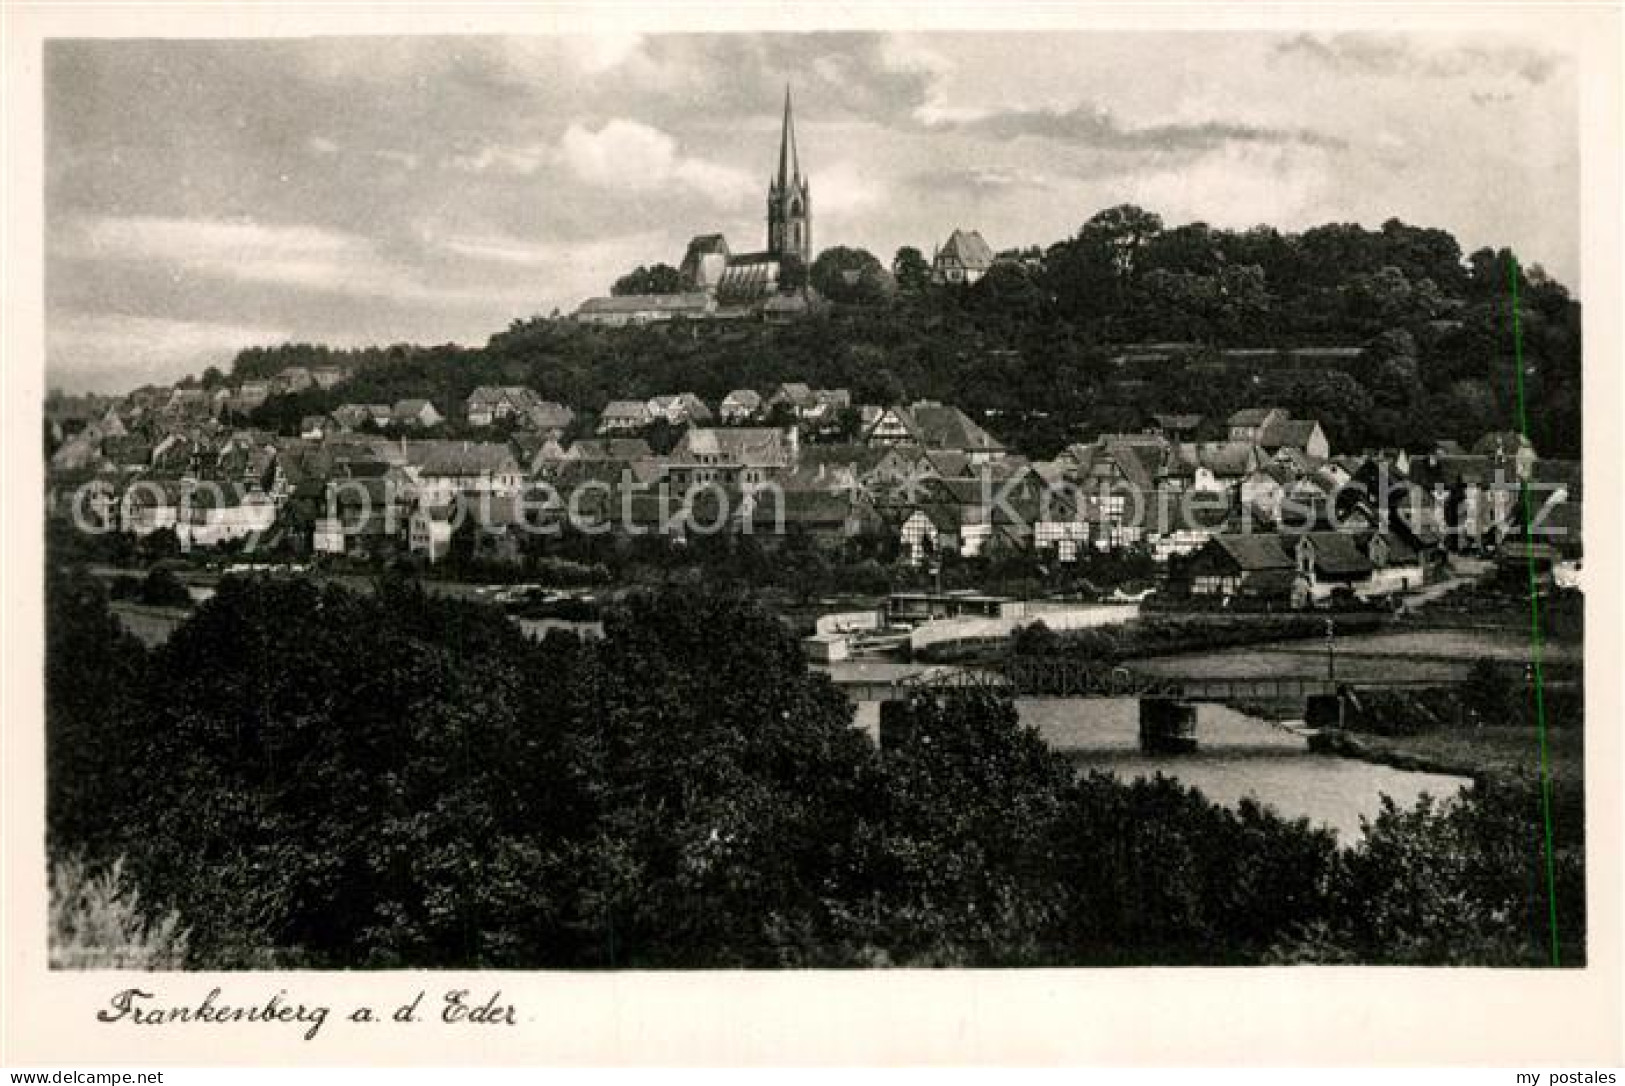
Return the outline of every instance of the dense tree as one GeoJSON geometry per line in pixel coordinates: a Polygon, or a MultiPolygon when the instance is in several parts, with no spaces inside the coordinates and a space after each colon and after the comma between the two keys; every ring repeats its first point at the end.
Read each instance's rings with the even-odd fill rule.
{"type": "Polygon", "coordinates": [[[677,294],[689,289],[686,279],[679,270],[667,264],[659,263],[652,266],[640,266],[615,281],[610,291],[615,296],[677,294]]]}
{"type": "Polygon", "coordinates": [[[81,570],[72,570],[55,563],[48,567],[45,594],[48,616],[45,650],[45,694],[47,710],[47,844],[61,858],[76,848],[103,849],[110,831],[106,812],[117,806],[128,783],[118,767],[126,729],[133,728],[138,685],[146,667],[144,648],[109,611],[106,590],[81,570]]]}
{"type": "MultiPolygon", "coordinates": [[[[838,305],[793,325],[701,321],[610,330],[541,319],[515,322],[480,348],[398,346],[348,352],[297,344],[241,352],[233,376],[269,376],[287,365],[343,364],[355,375],[335,388],[272,398],[250,421],[282,433],[293,433],[301,418],[349,402],[384,402],[424,394],[455,418],[455,409],[478,384],[525,384],[587,416],[612,399],[690,390],[713,403],[738,386],[765,389],[785,379],[851,389],[861,402],[894,402],[923,397],[956,403],[1018,452],[1037,457],[1121,423],[1123,414],[1176,410],[1218,415],[1259,400],[1269,367],[1222,361],[1225,347],[1372,346],[1370,357],[1328,368],[1355,377],[1371,400],[1356,426],[1329,420],[1339,452],[1360,444],[1426,444],[1448,436],[1469,445],[1488,430],[1516,426],[1515,330],[1524,364],[1522,384],[1532,437],[1543,456],[1578,457],[1582,416],[1580,306],[1561,285],[1532,269],[1515,274],[1513,253],[1483,248],[1465,261],[1448,233],[1390,221],[1377,230],[1337,223],[1292,235],[1264,226],[1236,232],[1199,223],[1167,227],[1150,211],[1125,206],[1094,215],[1075,235],[1041,253],[1002,262],[973,288],[902,292],[885,308],[892,279],[873,257],[854,249],[827,250],[814,284],[838,305]],[[1172,341],[1212,347],[1171,356],[1142,373],[1123,374],[1109,364],[1119,343],[1172,341]],[[1516,282],[1520,312],[1514,329],[1511,291],[1516,282]],[[1395,351],[1390,342],[1408,336],[1413,350],[1395,351]],[[990,380],[989,358],[1004,358],[990,380]]],[[[1363,405],[1335,385],[1325,395],[1347,417],[1363,405]]]]}
{"type": "Polygon", "coordinates": [[[899,288],[905,291],[917,292],[925,289],[930,284],[931,266],[919,249],[913,246],[903,246],[898,249],[893,260],[891,270],[899,288]]]}
{"type": "Polygon", "coordinates": [[[867,306],[881,304],[889,300],[896,288],[896,281],[875,256],[865,250],[839,246],[821,251],[808,270],[808,281],[821,295],[833,302],[867,306]]]}
{"type": "MultiPolygon", "coordinates": [[[[47,710],[52,854],[122,867],[154,923],[178,915],[194,966],[625,967],[1221,963],[1261,959],[1525,961],[1540,930],[1528,847],[1540,812],[1527,793],[1486,792],[1443,811],[1385,812],[1364,844],[1339,852],[1329,834],[1245,803],[1230,811],[1165,778],[1125,784],[1106,774],[1079,778],[1001,696],[924,697],[887,707],[880,748],[853,724],[846,696],[806,666],[797,638],[773,615],[721,585],[634,594],[605,615],[603,639],[529,641],[495,608],[429,596],[391,569],[367,592],[232,577],[151,655],[132,645],[82,579],[63,572],[52,589],[47,710]]],[[[1583,848],[1577,800],[1561,802],[1560,915],[1566,937],[1583,948],[1583,848]]]]}

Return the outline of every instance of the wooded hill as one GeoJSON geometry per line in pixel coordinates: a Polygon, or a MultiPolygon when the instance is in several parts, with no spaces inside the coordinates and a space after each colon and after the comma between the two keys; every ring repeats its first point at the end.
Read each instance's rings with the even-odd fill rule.
{"type": "Polygon", "coordinates": [[[1466,254],[1448,232],[1390,221],[1377,230],[1336,223],[1292,234],[1265,227],[1233,232],[1197,223],[1171,227],[1136,207],[1117,207],[1095,215],[1073,236],[1044,249],[1010,254],[970,287],[931,285],[915,252],[899,251],[893,274],[861,276],[821,314],[789,325],[714,320],[607,329],[547,318],[518,319],[479,348],[397,346],[345,351],[301,344],[244,350],[233,363],[232,380],[271,376],[290,365],[343,364],[355,375],[337,387],[274,398],[251,417],[256,424],[293,433],[300,418],[342,404],[425,396],[455,419],[467,394],[480,384],[522,384],[580,411],[594,412],[610,400],[690,390],[713,404],[734,388],[766,389],[785,379],[847,389],[863,404],[935,398],[964,408],[1019,453],[1041,458],[1101,431],[1136,429],[1154,412],[1194,412],[1219,421],[1238,406],[1270,404],[1321,420],[1336,450],[1388,445],[1428,449],[1440,438],[1465,442],[1518,424],[1514,321],[1521,333],[1530,436],[1542,456],[1578,458],[1581,429],[1580,303],[1536,266],[1522,267],[1507,249],[1466,254]],[[1362,348],[1343,352],[1288,351],[1329,347],[1362,348]]]}

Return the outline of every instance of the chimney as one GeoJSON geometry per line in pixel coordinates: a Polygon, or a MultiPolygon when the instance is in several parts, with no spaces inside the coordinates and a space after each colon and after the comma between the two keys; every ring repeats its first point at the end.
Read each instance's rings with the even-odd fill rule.
{"type": "Polygon", "coordinates": [[[791,465],[799,463],[799,434],[798,427],[793,424],[785,429],[785,438],[791,465]]]}

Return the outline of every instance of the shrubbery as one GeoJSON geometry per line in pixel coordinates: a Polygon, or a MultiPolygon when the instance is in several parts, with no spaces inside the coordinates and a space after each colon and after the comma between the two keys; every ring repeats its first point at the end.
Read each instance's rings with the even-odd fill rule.
{"type": "Polygon", "coordinates": [[[97,871],[76,855],[52,863],[49,876],[49,962],[52,969],[125,969],[170,970],[183,968],[186,963],[188,934],[182,927],[178,913],[171,911],[151,922],[143,912],[137,891],[125,880],[122,859],[97,871]]]}
{"type": "MultiPolygon", "coordinates": [[[[1538,721],[1535,696],[1520,666],[1488,660],[1476,661],[1465,681],[1456,685],[1410,689],[1360,689],[1348,707],[1345,724],[1351,730],[1387,737],[1415,736],[1433,731],[1494,726],[1534,729],[1538,721]]],[[[1544,724],[1554,728],[1577,728],[1583,725],[1584,707],[1583,687],[1544,688],[1543,692],[1544,724]]]]}
{"type": "Polygon", "coordinates": [[[193,600],[186,586],[171,569],[160,565],[150,569],[144,578],[126,574],[114,577],[109,586],[109,593],[112,599],[134,602],[145,606],[175,608],[191,608],[193,600]]]}
{"type": "MultiPolygon", "coordinates": [[[[172,910],[191,924],[187,962],[197,966],[619,968],[913,965],[991,966],[1249,962],[1276,951],[1298,959],[1532,960],[1539,950],[1540,882],[1521,880],[1539,812],[1517,797],[1477,796],[1445,811],[1385,815],[1372,846],[1340,854],[1330,833],[1248,803],[1229,811],[1173,781],[1080,777],[999,697],[916,698],[889,713],[897,740],[881,751],[853,723],[846,696],[807,667],[794,634],[749,598],[711,587],[637,593],[605,612],[603,640],[525,639],[497,608],[431,596],[397,574],[366,595],[300,581],[227,580],[163,646],[147,654],[123,635],[100,596],[52,578],[48,691],[52,854],[126,858],[152,934],[173,935],[172,910]],[[1440,935],[1434,908],[1407,905],[1412,888],[1460,909],[1440,935]],[[1367,919],[1367,896],[1385,908],[1367,919]]],[[[1563,898],[1564,938],[1583,942],[1583,917],[1563,898]]],[[[1564,856],[1564,894],[1583,884],[1578,851],[1564,856]]]]}
{"type": "MultiPolygon", "coordinates": [[[[1011,638],[1011,648],[1017,655],[1064,656],[1111,662],[1153,655],[1212,650],[1284,640],[1325,638],[1327,616],[1315,614],[1241,615],[1150,615],[1113,626],[1053,632],[1039,620],[1017,631],[1011,638]]],[[[1381,613],[1338,616],[1335,627],[1340,635],[1369,632],[1382,628],[1387,620],[1381,613]]]]}

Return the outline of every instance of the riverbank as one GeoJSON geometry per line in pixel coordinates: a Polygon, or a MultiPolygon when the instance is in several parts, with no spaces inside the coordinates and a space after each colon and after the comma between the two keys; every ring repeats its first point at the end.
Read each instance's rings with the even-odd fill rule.
{"type": "MultiPolygon", "coordinates": [[[[1457,731],[1437,731],[1402,737],[1388,737],[1342,729],[1328,729],[1310,736],[1309,745],[1312,751],[1413,771],[1469,777],[1478,783],[1489,777],[1538,777],[1541,770],[1540,738],[1535,730],[1524,726],[1488,726],[1457,731]]],[[[1547,728],[1545,762],[1555,784],[1579,784],[1584,769],[1583,728],[1547,728]]]]}

